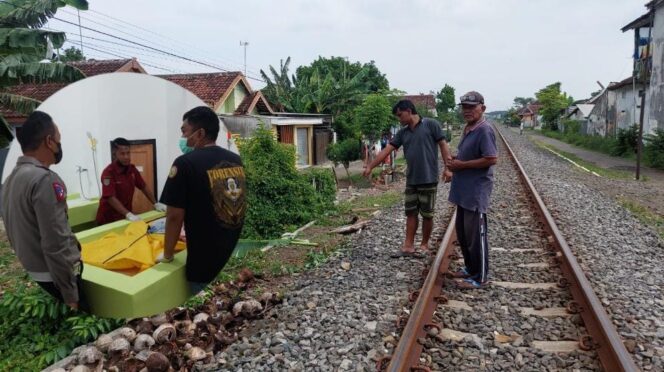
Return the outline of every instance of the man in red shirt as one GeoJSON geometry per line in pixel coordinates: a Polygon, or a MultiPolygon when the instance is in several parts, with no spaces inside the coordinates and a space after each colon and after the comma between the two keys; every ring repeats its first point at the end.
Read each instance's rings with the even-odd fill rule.
{"type": "Polygon", "coordinates": [[[125,218],[130,221],[137,221],[141,219],[131,212],[133,196],[135,188],[141,190],[146,197],[153,203],[156,210],[164,212],[167,206],[156,202],[154,195],[147,188],[145,182],[137,169],[130,161],[130,145],[129,141],[123,138],[116,138],[112,143],[112,150],[114,161],[104,169],[101,176],[102,186],[102,195],[97,213],[96,220],[99,225],[110,223],[125,218]]]}

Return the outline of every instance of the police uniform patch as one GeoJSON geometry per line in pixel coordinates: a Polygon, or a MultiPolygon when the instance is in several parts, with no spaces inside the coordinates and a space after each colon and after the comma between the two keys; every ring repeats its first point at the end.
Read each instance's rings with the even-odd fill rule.
{"type": "Polygon", "coordinates": [[[111,182],[111,179],[109,178],[104,178],[103,181],[103,185],[105,186],[109,186],[111,182]]]}
{"type": "Polygon", "coordinates": [[[52,185],[55,193],[56,199],[59,202],[64,201],[66,198],[66,193],[63,185],[55,181],[52,185]]]}
{"type": "Polygon", "coordinates": [[[176,166],[172,166],[169,172],[169,173],[168,177],[171,178],[175,177],[178,171],[176,166]]]}

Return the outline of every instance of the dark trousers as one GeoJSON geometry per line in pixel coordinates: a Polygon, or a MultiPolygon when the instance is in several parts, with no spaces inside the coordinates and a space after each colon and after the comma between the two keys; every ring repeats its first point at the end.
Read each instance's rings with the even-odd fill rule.
{"type": "Polygon", "coordinates": [[[487,218],[486,213],[481,213],[477,211],[473,211],[467,210],[461,207],[457,207],[457,214],[455,224],[458,242],[459,242],[464,260],[464,264],[472,279],[482,283],[488,280],[489,256],[489,249],[487,231],[487,218]]]}
{"type": "MultiPolygon", "coordinates": [[[[59,290],[53,282],[41,282],[37,281],[36,283],[45,291],[60,302],[65,302],[59,290]]],[[[81,311],[89,312],[89,306],[86,299],[85,295],[82,289],[83,284],[80,274],[77,278],[77,284],[78,288],[79,300],[78,304],[81,311]]]]}

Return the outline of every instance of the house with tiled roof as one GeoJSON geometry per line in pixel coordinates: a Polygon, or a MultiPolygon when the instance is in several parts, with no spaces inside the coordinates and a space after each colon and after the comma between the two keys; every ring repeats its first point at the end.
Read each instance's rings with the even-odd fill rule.
{"type": "Polygon", "coordinates": [[[434,94],[423,94],[421,93],[417,95],[407,95],[403,96],[403,98],[411,101],[417,108],[422,109],[426,109],[429,114],[435,117],[437,116],[436,103],[434,94]]]}
{"type": "Polygon", "coordinates": [[[539,115],[539,111],[541,107],[540,103],[536,101],[521,108],[517,112],[517,116],[521,117],[521,121],[524,125],[524,127],[531,128],[540,128],[541,124],[541,115],[539,115]]]}
{"type": "Polygon", "coordinates": [[[261,91],[254,91],[245,77],[241,72],[221,72],[219,73],[206,73],[159,75],[161,77],[185,88],[199,97],[218,114],[234,138],[244,138],[251,137],[254,131],[262,124],[273,130],[278,141],[284,143],[293,145],[296,150],[298,167],[305,167],[324,163],[328,161],[326,154],[327,147],[332,140],[331,117],[327,115],[284,113],[275,112],[266,99],[261,91]]]}
{"type": "MultiPolygon", "coordinates": [[[[97,60],[91,59],[83,61],[71,62],[66,64],[78,68],[88,77],[106,73],[123,72],[146,73],[144,69],[135,58],[130,59],[97,60]]],[[[8,88],[7,92],[34,99],[42,102],[61,89],[68,85],[67,83],[52,83],[38,84],[26,83],[8,88]]],[[[22,114],[1,106],[0,104],[0,111],[9,124],[16,126],[21,124],[25,121],[26,116],[22,114]]]]}
{"type": "Polygon", "coordinates": [[[237,115],[258,114],[275,114],[265,98],[260,91],[253,91],[247,80],[241,72],[223,72],[219,73],[204,73],[161,75],[158,76],[181,86],[190,91],[207,103],[213,110],[219,114],[233,114],[237,115]]]}

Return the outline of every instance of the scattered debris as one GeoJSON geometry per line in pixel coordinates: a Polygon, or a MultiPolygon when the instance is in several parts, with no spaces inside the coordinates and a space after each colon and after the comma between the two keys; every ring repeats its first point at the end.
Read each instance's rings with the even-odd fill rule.
{"type": "Polygon", "coordinates": [[[353,233],[358,231],[365,227],[370,221],[368,220],[364,220],[357,222],[354,224],[341,227],[331,231],[332,233],[347,234],[353,233]]]}

